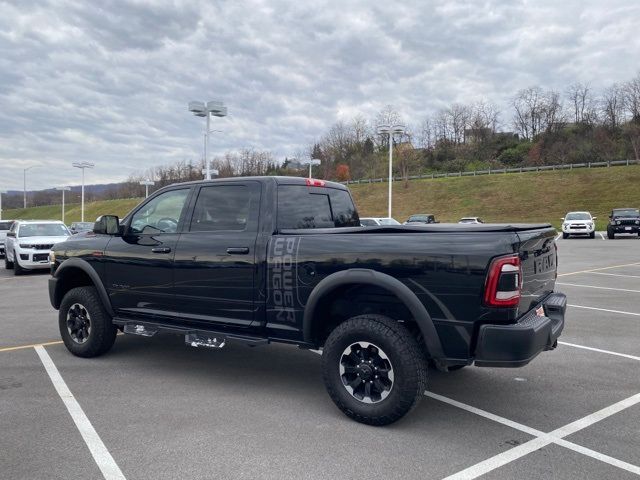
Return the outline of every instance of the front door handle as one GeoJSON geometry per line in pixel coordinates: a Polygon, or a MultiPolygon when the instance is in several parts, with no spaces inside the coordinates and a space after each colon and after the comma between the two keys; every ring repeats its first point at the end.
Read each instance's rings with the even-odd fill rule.
{"type": "Polygon", "coordinates": [[[169,247],[155,247],[151,249],[152,253],[169,253],[171,252],[171,248],[169,247]]]}
{"type": "Polygon", "coordinates": [[[226,250],[228,254],[248,254],[249,252],[249,248],[247,247],[230,247],[226,250]]]}

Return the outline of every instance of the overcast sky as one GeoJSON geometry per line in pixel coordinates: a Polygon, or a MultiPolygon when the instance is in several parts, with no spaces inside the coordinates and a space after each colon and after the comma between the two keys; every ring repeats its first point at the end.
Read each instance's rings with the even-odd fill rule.
{"type": "MultiPolygon", "coordinates": [[[[578,79],[597,89],[632,78],[640,68],[640,2],[636,0],[556,0],[461,2],[451,0],[403,2],[295,1],[110,2],[40,1],[0,2],[0,189],[22,189],[22,168],[38,166],[28,172],[28,189],[79,183],[80,172],[70,166],[73,161],[92,161],[97,167],[86,176],[88,184],[118,181],[154,165],[201,158],[204,121],[186,111],[189,99],[216,99],[226,102],[230,116],[211,122],[224,133],[213,133],[210,150],[215,154],[244,147],[270,149],[277,158],[293,155],[317,138],[339,119],[347,120],[359,113],[371,119],[385,104],[393,104],[408,121],[417,123],[431,112],[455,102],[471,102],[484,97],[504,108],[518,89],[534,85],[561,90],[578,79]]],[[[501,120],[508,125],[511,114],[505,111],[501,120]]]]}

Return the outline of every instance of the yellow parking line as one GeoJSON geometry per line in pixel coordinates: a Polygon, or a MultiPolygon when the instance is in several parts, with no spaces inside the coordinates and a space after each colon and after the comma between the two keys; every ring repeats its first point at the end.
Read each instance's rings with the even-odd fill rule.
{"type": "Polygon", "coordinates": [[[606,267],[584,270],[574,272],[559,274],[558,277],[578,274],[583,273],[595,272],[597,271],[623,267],[640,265],[640,261],[635,263],[631,263],[627,264],[615,265],[606,267]]]}
{"type": "Polygon", "coordinates": [[[49,342],[39,343],[33,344],[16,346],[10,347],[6,347],[0,348],[0,352],[12,351],[24,349],[33,348],[37,346],[45,346],[61,344],[64,343],[61,341],[53,341],[49,342]]]}

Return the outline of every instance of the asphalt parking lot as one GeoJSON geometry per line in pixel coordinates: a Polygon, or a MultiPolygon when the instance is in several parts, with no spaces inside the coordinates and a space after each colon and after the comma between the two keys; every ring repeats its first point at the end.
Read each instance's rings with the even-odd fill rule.
{"type": "Polygon", "coordinates": [[[292,478],[488,478],[492,479],[535,478],[625,479],[640,476],[640,240],[633,238],[611,240],[559,239],[559,274],[557,290],[567,293],[570,305],[560,346],[554,351],[544,353],[523,369],[469,368],[446,374],[431,370],[427,396],[416,410],[395,425],[379,428],[357,424],[340,413],[324,391],[318,354],[278,344],[255,348],[231,344],[221,350],[192,349],[176,336],[137,337],[119,336],[110,354],[90,360],[73,357],[59,342],[56,313],[48,304],[46,272],[17,277],[0,267],[0,443],[0,479],[98,478],[129,479],[224,478],[279,479],[292,478]]]}

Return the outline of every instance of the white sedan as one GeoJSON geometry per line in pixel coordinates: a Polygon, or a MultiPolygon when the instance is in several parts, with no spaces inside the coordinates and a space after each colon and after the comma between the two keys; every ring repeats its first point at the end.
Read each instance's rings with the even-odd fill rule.
{"type": "Polygon", "coordinates": [[[597,217],[593,217],[589,212],[569,212],[562,218],[563,222],[562,227],[562,234],[564,239],[568,238],[571,235],[587,235],[591,238],[595,238],[595,221],[597,217]]]}
{"type": "Polygon", "coordinates": [[[49,268],[49,253],[54,244],[66,240],[71,234],[65,224],[59,221],[21,221],[14,222],[6,238],[5,268],[14,270],[15,275],[21,275],[25,270],[44,269],[49,268]]]}

